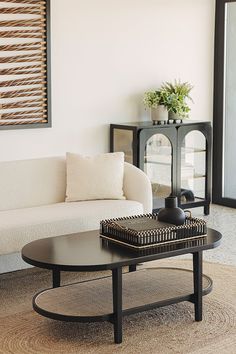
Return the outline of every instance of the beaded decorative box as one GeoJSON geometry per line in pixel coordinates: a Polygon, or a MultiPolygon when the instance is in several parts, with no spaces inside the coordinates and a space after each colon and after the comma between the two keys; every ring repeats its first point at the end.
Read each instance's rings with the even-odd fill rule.
{"type": "Polygon", "coordinates": [[[206,222],[202,219],[191,217],[186,217],[185,224],[178,226],[171,224],[158,221],[158,214],[147,214],[141,215],[103,220],[100,223],[100,233],[102,238],[137,249],[142,249],[159,246],[168,243],[173,243],[196,239],[200,239],[206,236],[207,229],[206,222]]]}

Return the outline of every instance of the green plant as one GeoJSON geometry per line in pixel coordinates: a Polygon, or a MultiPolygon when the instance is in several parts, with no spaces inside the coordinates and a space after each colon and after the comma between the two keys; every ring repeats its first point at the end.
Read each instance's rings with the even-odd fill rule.
{"type": "Polygon", "coordinates": [[[143,102],[146,107],[153,108],[157,108],[158,105],[163,105],[167,107],[168,99],[168,94],[165,90],[161,89],[160,90],[150,91],[145,92],[144,95],[143,102]]]}
{"type": "Polygon", "coordinates": [[[190,109],[189,105],[187,104],[187,100],[191,100],[193,103],[193,101],[189,94],[193,87],[192,85],[187,82],[181,83],[179,79],[179,81],[175,80],[174,83],[168,82],[163,83],[161,89],[168,97],[166,102],[166,106],[169,112],[172,112],[176,114],[181,118],[187,118],[189,113],[190,109]]]}

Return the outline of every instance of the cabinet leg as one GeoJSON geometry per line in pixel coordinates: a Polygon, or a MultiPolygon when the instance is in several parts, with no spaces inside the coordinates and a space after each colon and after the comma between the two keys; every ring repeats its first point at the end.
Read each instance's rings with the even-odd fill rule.
{"type": "Polygon", "coordinates": [[[113,313],[114,319],[113,317],[114,331],[114,342],[118,344],[122,342],[122,269],[121,267],[112,270],[112,280],[113,300],[113,313]]]}
{"type": "Polygon", "coordinates": [[[204,206],[204,215],[209,215],[210,211],[210,206],[208,205],[206,206],[204,206]]]}
{"type": "Polygon", "coordinates": [[[202,319],[202,251],[197,252],[193,253],[193,265],[194,285],[194,301],[195,317],[195,321],[201,321],[202,319]]]}
{"type": "Polygon", "coordinates": [[[129,272],[133,272],[136,271],[136,264],[132,264],[134,265],[130,265],[129,268],[129,272]]]}
{"type": "Polygon", "coordinates": [[[58,270],[54,269],[53,271],[52,269],[52,276],[53,288],[60,287],[60,270],[58,270]]]}

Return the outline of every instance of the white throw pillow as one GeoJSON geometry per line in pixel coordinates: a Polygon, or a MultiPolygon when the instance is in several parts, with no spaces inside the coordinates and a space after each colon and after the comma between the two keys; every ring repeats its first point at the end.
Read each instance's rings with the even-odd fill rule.
{"type": "Polygon", "coordinates": [[[123,191],[124,163],[124,152],[118,152],[114,153],[108,153],[99,155],[92,157],[86,157],[73,153],[66,153],[67,175],[66,202],[103,199],[125,199],[123,191]]]}

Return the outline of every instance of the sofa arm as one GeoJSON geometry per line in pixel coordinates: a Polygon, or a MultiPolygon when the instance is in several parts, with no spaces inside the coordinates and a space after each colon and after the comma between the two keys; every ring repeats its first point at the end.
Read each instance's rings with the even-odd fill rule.
{"type": "Polygon", "coordinates": [[[143,209],[144,213],[148,213],[152,212],[152,192],[151,183],[147,175],[141,170],[133,165],[129,164],[130,163],[125,162],[124,175],[124,182],[123,187],[124,193],[127,199],[137,201],[143,205],[143,209]]]}

